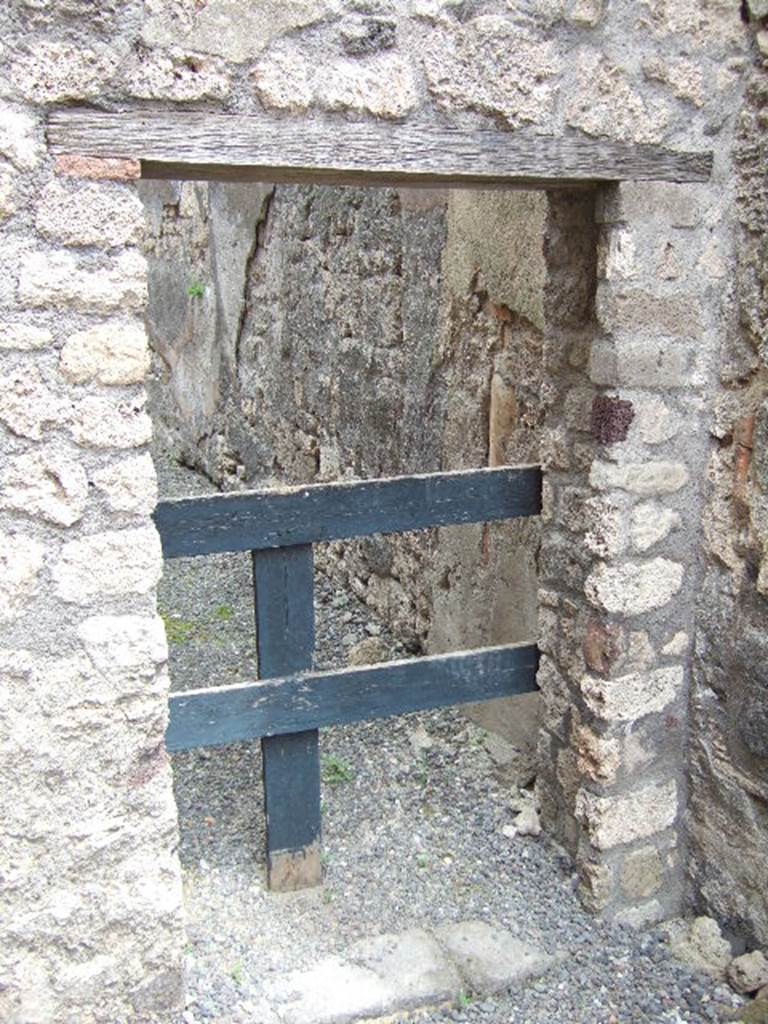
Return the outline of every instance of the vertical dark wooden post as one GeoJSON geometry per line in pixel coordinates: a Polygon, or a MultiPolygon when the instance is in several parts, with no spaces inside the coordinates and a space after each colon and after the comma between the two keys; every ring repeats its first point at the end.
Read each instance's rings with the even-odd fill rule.
{"type": "MultiPolygon", "coordinates": [[[[322,876],[320,857],[320,767],[317,729],[294,734],[262,739],[262,751],[267,833],[267,872],[269,889],[277,891],[288,891],[321,884],[322,876]]],[[[252,552],[255,594],[257,643],[260,678],[274,677],[310,669],[314,650],[313,559],[312,544],[252,552]]]]}

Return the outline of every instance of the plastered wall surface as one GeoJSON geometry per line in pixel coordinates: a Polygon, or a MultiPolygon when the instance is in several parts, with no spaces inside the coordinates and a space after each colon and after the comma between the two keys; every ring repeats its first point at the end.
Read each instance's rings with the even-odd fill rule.
{"type": "Polygon", "coordinates": [[[545,414],[544,459],[549,472],[542,556],[542,687],[549,711],[543,743],[552,767],[541,788],[550,825],[574,851],[591,905],[638,924],[679,908],[688,864],[692,895],[765,936],[766,908],[740,894],[760,884],[735,846],[723,852],[714,840],[711,805],[737,807],[750,861],[764,837],[764,754],[743,713],[758,722],[764,692],[749,644],[762,622],[762,413],[748,445],[732,425],[762,406],[761,263],[753,147],[759,144],[764,4],[730,2],[543,0],[358,4],[331,0],[282,3],[9,0],[0,10],[0,368],[2,689],[0,747],[3,887],[0,911],[0,1016],[18,1023],[150,1020],[180,1003],[183,940],[174,812],[162,739],[166,710],[165,643],[154,607],[160,548],[148,515],[155,500],[143,379],[149,363],[142,319],[147,293],[143,214],[130,162],[52,161],[42,130],[47,109],[60,104],[176,107],[313,116],[450,121],[556,134],[568,132],[715,152],[711,186],[621,186],[595,197],[550,196],[545,233],[544,367],[554,389],[545,414]],[[728,450],[735,466],[748,462],[745,514],[735,514],[736,485],[726,483],[728,450]],[[696,734],[686,723],[691,693],[696,734]]]}

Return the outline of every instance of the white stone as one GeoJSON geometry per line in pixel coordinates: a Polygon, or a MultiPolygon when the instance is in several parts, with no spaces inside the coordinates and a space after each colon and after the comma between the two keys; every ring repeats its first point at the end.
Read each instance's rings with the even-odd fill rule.
{"type": "Polygon", "coordinates": [[[613,722],[638,720],[649,714],[661,712],[682,694],[684,674],[681,666],[670,666],[644,672],[634,672],[611,680],[592,676],[583,676],[580,685],[582,694],[587,705],[596,716],[604,720],[613,722]]]}
{"type": "Polygon", "coordinates": [[[0,153],[8,159],[18,170],[30,170],[35,168],[41,159],[43,148],[40,137],[41,133],[41,124],[37,119],[25,112],[19,111],[8,105],[0,103],[0,153]]]}
{"type": "Polygon", "coordinates": [[[542,831],[538,813],[532,804],[522,810],[516,817],[514,821],[514,826],[517,834],[523,836],[529,836],[536,837],[540,835],[542,831]]]}
{"type": "Polygon", "coordinates": [[[684,654],[688,651],[690,639],[687,633],[683,631],[678,631],[671,639],[668,643],[661,648],[661,654],[670,657],[678,657],[684,654]]]}
{"type": "Polygon", "coordinates": [[[23,511],[30,515],[37,515],[59,525],[70,526],[82,518],[88,499],[88,486],[85,472],[81,465],[62,453],[52,448],[44,448],[23,454],[9,460],[0,477],[0,507],[23,511]]]}
{"type": "Polygon", "coordinates": [[[601,241],[600,251],[603,276],[608,280],[632,278],[635,272],[635,245],[633,233],[629,228],[612,226],[604,232],[606,236],[601,241]]]}
{"type": "Polygon", "coordinates": [[[105,46],[89,48],[78,43],[55,40],[38,39],[30,43],[28,47],[18,52],[11,66],[11,77],[14,85],[25,98],[40,104],[54,103],[74,99],[89,99],[100,95],[113,75],[120,57],[105,46]]]}
{"type": "Polygon", "coordinates": [[[673,93],[678,97],[691,103],[697,107],[703,106],[705,95],[703,73],[701,65],[685,59],[678,59],[671,61],[666,61],[655,56],[644,61],[642,66],[645,76],[649,79],[661,82],[669,86],[673,93]]]}
{"type": "Polygon", "coordinates": [[[79,403],[75,411],[71,427],[72,433],[77,443],[85,447],[102,448],[132,448],[148,443],[152,435],[152,422],[144,407],[143,399],[135,401],[116,401],[112,398],[99,396],[89,396],[79,403]]]}
{"type": "Polygon", "coordinates": [[[61,355],[60,365],[63,376],[71,383],[79,384],[92,380],[109,385],[125,385],[137,383],[143,380],[149,368],[150,358],[146,332],[142,324],[134,322],[109,321],[71,335],[64,344],[61,355]]]}
{"type": "Polygon", "coordinates": [[[641,93],[632,88],[625,74],[607,60],[596,54],[588,54],[580,59],[577,72],[577,86],[566,100],[566,118],[568,124],[581,129],[590,135],[644,143],[659,143],[669,119],[669,110],[666,104],[655,99],[645,99],[641,93]]]}
{"type": "Polygon", "coordinates": [[[38,574],[42,568],[44,559],[44,546],[32,538],[19,533],[11,534],[0,531],[0,621],[8,621],[17,618],[22,612],[26,603],[35,591],[38,574]]]}
{"type": "Polygon", "coordinates": [[[554,78],[561,69],[561,60],[551,42],[537,37],[501,16],[484,15],[471,19],[467,24],[443,23],[419,39],[420,55],[429,90],[439,106],[453,111],[468,108],[499,117],[512,127],[527,123],[547,123],[552,115],[555,96],[554,78]]]}
{"type": "Polygon", "coordinates": [[[647,502],[636,507],[632,513],[630,532],[633,546],[637,551],[644,552],[667,537],[673,530],[680,526],[681,518],[678,512],[666,508],[655,502],[647,502]]]}
{"type": "Polygon", "coordinates": [[[594,605],[612,614],[630,615],[641,614],[666,605],[681,588],[684,574],[683,565],[667,559],[659,557],[646,562],[626,562],[620,565],[598,564],[588,577],[585,584],[585,591],[589,601],[594,605]]]}
{"type": "Polygon", "coordinates": [[[656,398],[635,398],[633,402],[634,417],[630,426],[629,437],[631,441],[636,440],[644,444],[655,445],[671,439],[679,433],[682,423],[679,415],[660,399],[656,398]]]}
{"type": "Polygon", "coordinates": [[[678,800],[677,785],[673,779],[665,782],[653,783],[620,796],[602,797],[583,789],[577,792],[575,804],[575,814],[584,826],[591,842],[599,850],[606,850],[618,845],[649,837],[670,828],[675,822],[678,812],[678,800]]]}
{"type": "Polygon", "coordinates": [[[95,270],[82,268],[73,252],[59,250],[52,252],[36,252],[26,255],[22,260],[19,288],[19,296],[22,303],[33,307],[46,306],[68,307],[87,312],[107,312],[143,309],[147,300],[146,262],[143,256],[135,250],[123,251],[106,266],[95,270]]]}
{"type": "Polygon", "coordinates": [[[205,99],[225,99],[231,91],[231,79],[226,63],[217,57],[206,56],[172,47],[163,51],[143,51],[133,57],[124,69],[122,75],[126,89],[131,95],[143,99],[162,99],[177,102],[187,102],[205,99]]]}
{"type": "Polygon", "coordinates": [[[683,463],[659,461],[640,463],[617,464],[599,461],[594,461],[590,471],[590,483],[598,490],[620,489],[642,496],[675,493],[689,482],[688,468],[683,463]]]}
{"type": "Polygon", "coordinates": [[[19,367],[6,377],[0,390],[0,419],[14,434],[39,441],[48,427],[60,426],[67,422],[71,413],[71,405],[46,387],[38,369],[34,367],[19,367]]]}
{"type": "Polygon", "coordinates": [[[557,962],[556,958],[517,938],[510,932],[481,920],[469,920],[441,925],[435,932],[436,938],[458,969],[465,983],[466,989],[480,997],[486,998],[503,991],[514,985],[521,985],[543,975],[557,962]]]}
{"type": "Polygon", "coordinates": [[[414,929],[400,934],[387,934],[355,943],[343,956],[328,957],[309,969],[294,971],[267,982],[267,992],[280,1020],[285,1024],[336,1024],[340,1022],[391,1016],[399,1011],[443,1004],[454,1000],[460,991],[461,981],[456,969],[444,955],[435,939],[422,930],[414,929]]]}
{"type": "Polygon", "coordinates": [[[761,951],[757,950],[735,957],[727,968],[727,978],[732,988],[737,992],[744,994],[754,993],[768,984],[768,960],[761,951]]]}
{"type": "Polygon", "coordinates": [[[109,506],[116,511],[144,514],[152,512],[157,502],[157,477],[151,457],[148,453],[129,457],[113,463],[94,473],[93,482],[105,495],[109,506]]]}
{"type": "Polygon", "coordinates": [[[105,182],[84,184],[77,182],[55,179],[42,190],[37,206],[36,225],[41,234],[67,245],[94,245],[104,247],[113,247],[141,242],[145,227],[143,207],[135,192],[121,184],[105,182]]]}
{"type": "Polygon", "coordinates": [[[161,575],[162,561],[159,537],[153,526],[105,532],[69,542],[63,549],[60,557],[53,570],[53,576],[58,594],[64,601],[79,604],[90,604],[94,599],[126,594],[148,594],[154,589],[161,575]]]}
{"type": "Polygon", "coordinates": [[[596,26],[603,17],[605,0],[572,0],[571,6],[569,7],[567,15],[567,20],[573,24],[583,27],[591,28],[596,26]]]}
{"type": "Polygon", "coordinates": [[[16,209],[15,194],[15,186],[18,175],[12,170],[10,166],[0,166],[0,219],[5,219],[14,213],[16,209]]]}
{"type": "Polygon", "coordinates": [[[282,46],[271,51],[257,64],[253,74],[254,87],[262,103],[267,107],[299,111],[314,106],[330,111],[366,113],[385,118],[401,118],[414,109],[419,101],[418,91],[411,66],[403,57],[391,52],[376,54],[363,62],[344,58],[321,64],[310,54],[293,47],[282,46]]]}
{"type": "Polygon", "coordinates": [[[53,340],[53,334],[49,329],[37,327],[33,324],[17,323],[12,322],[0,324],[0,349],[13,349],[22,351],[35,350],[49,346],[53,340]]]}
{"type": "Polygon", "coordinates": [[[88,618],[79,625],[78,632],[94,668],[103,675],[117,673],[122,677],[128,676],[138,679],[154,679],[157,668],[167,662],[167,641],[162,619],[158,616],[121,615],[113,616],[98,615],[88,618]]]}

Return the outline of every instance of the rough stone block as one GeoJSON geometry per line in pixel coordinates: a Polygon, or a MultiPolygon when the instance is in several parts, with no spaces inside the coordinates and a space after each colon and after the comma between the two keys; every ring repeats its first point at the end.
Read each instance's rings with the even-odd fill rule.
{"type": "Polygon", "coordinates": [[[469,991],[484,998],[542,975],[555,964],[556,958],[518,939],[508,931],[479,920],[470,920],[440,926],[435,933],[437,940],[457,967],[469,991]]]}
{"type": "Polygon", "coordinates": [[[674,780],[650,784],[618,796],[599,796],[582,789],[577,795],[575,813],[585,828],[591,843],[599,850],[607,850],[619,845],[650,837],[671,827],[676,820],[679,808],[677,786],[674,780]]]}
{"type": "Polygon", "coordinates": [[[79,384],[92,380],[108,385],[126,385],[142,382],[149,368],[150,360],[146,331],[140,323],[132,322],[109,321],[70,336],[63,346],[60,363],[62,374],[71,383],[79,384]]]}
{"type": "Polygon", "coordinates": [[[609,722],[636,721],[649,714],[659,713],[682,695],[684,674],[681,666],[669,666],[649,671],[632,673],[613,679],[608,679],[586,676],[580,682],[581,691],[586,704],[597,717],[609,722]]]}
{"type": "Polygon", "coordinates": [[[571,745],[576,757],[576,766],[579,773],[596,782],[610,783],[615,780],[620,763],[620,757],[618,741],[599,736],[586,726],[582,724],[573,726],[571,733],[571,745]]]}
{"type": "Polygon", "coordinates": [[[719,925],[714,919],[702,916],[694,919],[692,923],[684,921],[671,921],[666,925],[670,951],[674,957],[680,960],[688,966],[718,980],[724,980],[727,968],[732,958],[732,951],[729,943],[722,936],[719,925]]]}
{"type": "Polygon", "coordinates": [[[666,605],[681,589],[684,573],[684,565],[659,557],[646,562],[627,562],[618,566],[600,562],[587,578],[585,585],[586,596],[593,605],[607,612],[627,616],[641,614],[666,605]]]}
{"type": "Polygon", "coordinates": [[[636,272],[636,249],[633,231],[622,225],[609,228],[604,228],[600,235],[598,243],[598,276],[606,280],[625,280],[634,276],[636,272]]]}
{"type": "Polygon", "coordinates": [[[152,435],[152,422],[144,407],[144,399],[117,401],[111,398],[94,395],[86,398],[78,404],[72,418],[71,431],[74,438],[82,447],[105,448],[128,448],[137,447],[148,443],[152,435]]]}
{"type": "Polygon", "coordinates": [[[435,939],[422,930],[414,929],[405,933],[383,935],[356,943],[348,949],[343,957],[329,957],[307,970],[295,971],[267,984],[269,995],[283,1024],[343,1024],[348,1021],[380,1017],[428,1006],[442,1005],[456,999],[462,983],[456,969],[445,957],[435,939]]]}
{"type": "Polygon", "coordinates": [[[23,258],[19,283],[19,297],[22,303],[33,307],[48,306],[68,306],[84,312],[113,312],[119,310],[140,310],[145,306],[147,297],[146,262],[139,252],[129,250],[116,256],[107,266],[93,270],[81,266],[74,254],[67,251],[35,252],[23,258]]]}
{"type": "Polygon", "coordinates": [[[705,95],[703,73],[701,65],[689,60],[683,59],[665,60],[660,57],[653,57],[643,61],[642,67],[645,77],[653,81],[657,81],[669,87],[678,98],[688,101],[696,107],[703,106],[705,95]]]}
{"type": "Polygon", "coordinates": [[[86,605],[98,599],[123,594],[148,594],[154,589],[161,575],[162,559],[158,534],[154,527],[142,527],[134,529],[105,532],[70,542],[64,546],[60,557],[52,571],[58,595],[66,602],[86,605]]]}
{"type": "Polygon", "coordinates": [[[145,226],[143,207],[137,194],[118,185],[101,183],[79,185],[55,179],[42,190],[36,209],[36,226],[42,235],[67,245],[113,247],[141,242],[145,226]]]}
{"type": "Polygon", "coordinates": [[[71,414],[71,405],[46,387],[37,368],[20,366],[7,375],[0,393],[0,420],[16,435],[39,441],[48,427],[61,426],[67,422],[71,414]]]}
{"type": "Polygon", "coordinates": [[[760,950],[754,951],[734,958],[727,969],[727,978],[732,988],[739,993],[746,994],[756,992],[768,983],[768,960],[760,950]]]}
{"type": "Polygon", "coordinates": [[[120,615],[99,615],[85,619],[78,628],[78,634],[82,640],[95,669],[106,678],[112,677],[114,687],[124,696],[131,692],[130,681],[134,682],[133,692],[145,694],[157,689],[162,693],[167,687],[167,678],[156,670],[167,661],[167,644],[165,630],[162,619],[158,616],[120,615]]]}
{"type": "Polygon", "coordinates": [[[608,864],[581,859],[577,866],[579,881],[579,896],[586,908],[593,913],[599,913],[610,903],[614,895],[615,882],[613,869],[608,864]]]}
{"type": "Polygon", "coordinates": [[[660,444],[678,434],[682,425],[681,416],[660,398],[645,398],[633,397],[633,406],[635,415],[629,434],[630,441],[638,441],[643,444],[652,445],[660,444]]]}
{"type": "Polygon", "coordinates": [[[9,217],[16,211],[15,190],[18,175],[8,166],[0,166],[0,221],[9,217]]]}
{"type": "Polygon", "coordinates": [[[130,95],[142,99],[159,99],[177,102],[187,102],[205,99],[225,99],[231,91],[231,78],[226,63],[219,58],[185,51],[176,46],[163,51],[140,51],[122,68],[121,75],[125,88],[130,95]]]}
{"type": "Polygon", "coordinates": [[[630,532],[633,547],[638,551],[644,552],[667,537],[673,530],[680,526],[681,518],[678,513],[655,502],[647,502],[636,507],[632,513],[630,532]]]}
{"type": "Polygon", "coordinates": [[[14,85],[25,98],[35,103],[43,104],[74,100],[92,99],[101,94],[117,68],[119,56],[105,46],[90,48],[77,43],[60,40],[36,39],[28,47],[18,53],[11,67],[11,78],[14,85]]]}
{"type": "Polygon", "coordinates": [[[42,544],[32,538],[20,533],[11,533],[0,532],[0,621],[8,621],[17,618],[22,612],[27,602],[35,591],[38,575],[43,566],[44,548],[42,544]]]}
{"type": "Polygon", "coordinates": [[[590,484],[598,490],[620,489],[644,497],[675,493],[684,487],[689,481],[689,473],[687,468],[682,462],[652,461],[641,463],[613,463],[594,461],[590,474],[590,484]]]}
{"type": "Polygon", "coordinates": [[[41,141],[42,131],[41,122],[27,112],[21,111],[7,104],[0,103],[0,155],[5,156],[17,169],[25,171],[34,169],[40,161],[44,148],[41,141]]]}
{"type": "Polygon", "coordinates": [[[657,221],[669,227],[680,228],[695,228],[702,220],[706,202],[706,186],[695,184],[680,184],[661,182],[623,182],[618,185],[602,189],[599,195],[596,210],[596,217],[599,222],[606,223],[626,222],[630,224],[640,224],[649,221],[657,221]]]}
{"type": "Polygon", "coordinates": [[[631,85],[627,76],[607,59],[593,53],[585,53],[578,62],[576,86],[567,98],[565,114],[567,123],[593,136],[648,143],[656,143],[660,141],[669,118],[669,110],[667,104],[655,99],[647,99],[631,85]]]}
{"type": "Polygon", "coordinates": [[[93,180],[112,181],[132,181],[141,179],[141,166],[139,160],[114,158],[100,158],[69,154],[56,156],[55,166],[56,172],[64,176],[93,180]]]}
{"type": "Polygon", "coordinates": [[[701,296],[678,293],[664,296],[636,289],[622,289],[603,283],[597,289],[596,312],[599,323],[609,333],[625,332],[629,333],[660,334],[666,337],[679,338],[699,338],[703,330],[701,296]]]}
{"type": "Polygon", "coordinates": [[[85,472],[81,465],[53,447],[41,449],[10,458],[0,476],[0,507],[22,511],[30,515],[38,515],[50,522],[69,527],[82,517],[88,500],[88,486],[85,472]]]}
{"type": "Polygon", "coordinates": [[[510,127],[528,123],[547,123],[552,113],[555,96],[555,76],[560,71],[561,61],[550,41],[537,38],[501,16],[483,14],[464,25],[442,24],[420,38],[420,55],[429,91],[440,108],[470,109],[502,118],[510,127]]]}
{"type": "Polygon", "coordinates": [[[695,349],[683,343],[653,338],[636,337],[629,340],[616,341],[604,339],[593,342],[591,349],[589,367],[590,378],[595,385],[611,387],[629,387],[670,389],[699,387],[702,381],[695,362],[696,356],[695,349]]]}
{"type": "Polygon", "coordinates": [[[148,453],[122,459],[103,468],[94,473],[93,482],[105,495],[109,507],[117,511],[141,514],[148,514],[153,511],[157,502],[157,478],[151,457],[148,453]]]}
{"type": "Polygon", "coordinates": [[[36,325],[17,322],[11,322],[0,325],[0,349],[11,349],[26,351],[49,347],[53,340],[53,334],[49,329],[35,326],[36,325]]]}
{"type": "Polygon", "coordinates": [[[660,889],[664,879],[664,866],[659,851],[654,847],[646,847],[630,852],[625,858],[621,868],[620,881],[622,891],[626,898],[635,903],[649,898],[660,889]]]}
{"type": "Polygon", "coordinates": [[[376,54],[364,63],[347,59],[339,59],[328,64],[318,65],[314,56],[294,48],[282,47],[273,50],[258,64],[253,74],[254,89],[264,106],[275,109],[304,110],[314,107],[333,112],[365,113],[384,118],[400,118],[416,108],[419,102],[418,90],[411,64],[394,52],[376,54]]]}

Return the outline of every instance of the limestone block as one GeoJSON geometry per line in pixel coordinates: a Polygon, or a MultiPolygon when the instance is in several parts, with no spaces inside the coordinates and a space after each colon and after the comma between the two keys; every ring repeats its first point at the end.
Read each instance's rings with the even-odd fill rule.
{"type": "Polygon", "coordinates": [[[0,166],[0,221],[12,215],[16,211],[15,192],[15,188],[17,175],[10,166],[0,166]]]}
{"type": "Polygon", "coordinates": [[[23,454],[9,460],[0,474],[0,507],[22,511],[30,515],[37,515],[58,525],[69,526],[78,521],[83,515],[88,500],[88,486],[85,472],[79,464],[53,447],[48,447],[23,454]]]}
{"type": "Polygon", "coordinates": [[[539,949],[523,942],[507,931],[480,920],[469,920],[441,925],[435,932],[436,938],[456,965],[469,991],[481,997],[487,997],[540,976],[556,964],[556,958],[548,955],[539,949]]]}
{"type": "Polygon", "coordinates": [[[118,310],[141,310],[147,300],[146,263],[141,254],[133,250],[122,252],[106,266],[93,270],[81,266],[74,254],[64,250],[51,252],[35,252],[23,257],[19,285],[19,297],[22,303],[33,307],[48,306],[68,306],[84,312],[112,312],[118,310]]]}
{"type": "Polygon", "coordinates": [[[623,862],[620,875],[620,882],[622,890],[627,899],[636,902],[647,899],[657,892],[661,886],[664,878],[664,868],[659,851],[654,847],[645,847],[628,854],[623,862]]]}
{"type": "Polygon", "coordinates": [[[739,956],[732,960],[727,970],[727,978],[732,988],[737,992],[747,994],[756,992],[768,983],[768,960],[760,950],[755,951],[739,956]]]}
{"type": "Polygon", "coordinates": [[[254,5],[243,4],[238,0],[210,0],[203,6],[191,6],[182,9],[160,6],[150,13],[142,28],[142,40],[148,47],[153,48],[182,44],[192,46],[195,52],[218,55],[233,63],[242,63],[259,55],[272,41],[299,29],[321,22],[337,13],[341,7],[339,0],[271,0],[254,5]]]}
{"type": "Polygon", "coordinates": [[[591,842],[599,850],[606,850],[616,846],[652,836],[669,828],[674,824],[678,811],[678,797],[676,781],[671,780],[649,784],[619,796],[601,797],[583,789],[577,794],[575,809],[576,817],[584,826],[591,842]]]}
{"type": "Polygon", "coordinates": [[[266,108],[301,110],[316,106],[324,110],[371,114],[383,118],[401,118],[417,107],[419,96],[412,68],[404,58],[394,52],[380,53],[363,62],[341,58],[320,65],[311,54],[286,45],[270,50],[257,65],[253,73],[254,88],[258,97],[266,108]]]}
{"type": "Polygon", "coordinates": [[[640,614],[665,606],[681,588],[685,569],[681,564],[659,557],[646,562],[627,562],[618,566],[600,562],[587,578],[585,585],[586,596],[593,605],[607,612],[626,616],[640,614]]]}
{"type": "Polygon", "coordinates": [[[643,72],[646,78],[663,83],[668,86],[676,96],[691,103],[697,107],[703,106],[705,96],[702,66],[691,61],[679,58],[671,61],[666,61],[659,57],[648,58],[643,63],[643,72]]]}
{"type": "Polygon", "coordinates": [[[23,351],[33,350],[47,347],[53,342],[53,334],[49,329],[35,326],[36,325],[17,322],[0,324],[0,349],[13,349],[23,351]]]}
{"type": "Polygon", "coordinates": [[[633,547],[638,551],[643,552],[667,537],[672,531],[680,526],[681,518],[678,513],[663,506],[656,502],[648,502],[638,506],[633,510],[630,530],[633,547]]]}
{"type": "Polygon", "coordinates": [[[598,913],[606,907],[613,897],[614,893],[614,874],[610,866],[604,863],[598,863],[582,859],[577,866],[579,877],[579,895],[586,908],[593,913],[598,913]]]}
{"type": "Polygon", "coordinates": [[[0,392],[0,420],[16,435],[39,441],[47,428],[66,424],[71,414],[71,405],[46,387],[37,368],[21,366],[9,373],[0,392]]]}
{"type": "Polygon", "coordinates": [[[183,50],[175,46],[163,51],[139,51],[121,72],[125,90],[133,96],[143,99],[160,99],[178,102],[186,102],[207,99],[225,99],[231,91],[231,79],[225,62],[221,59],[183,50]]]}
{"type": "Polygon", "coordinates": [[[60,367],[64,378],[71,383],[80,384],[92,380],[108,385],[128,385],[142,381],[149,368],[150,362],[148,343],[145,329],[138,321],[124,322],[115,320],[106,322],[92,328],[72,334],[65,343],[61,352],[60,367]]]}
{"type": "Polygon", "coordinates": [[[104,46],[89,48],[82,45],[59,40],[38,39],[29,44],[27,48],[18,53],[11,67],[11,80],[22,95],[31,102],[44,104],[76,99],[91,99],[101,94],[117,68],[119,55],[104,46]]]}
{"type": "Polygon", "coordinates": [[[633,231],[624,225],[601,231],[598,246],[598,261],[599,275],[607,280],[619,279],[623,280],[633,277],[636,271],[636,250],[633,231]]]}
{"type": "Polygon", "coordinates": [[[510,127],[526,123],[547,123],[552,115],[555,96],[555,77],[561,69],[561,62],[554,47],[549,41],[535,37],[506,19],[496,15],[483,15],[463,24],[440,24],[422,38],[420,56],[430,93],[440,107],[453,110],[467,108],[502,118],[510,127]]]}
{"type": "Polygon", "coordinates": [[[41,130],[40,123],[32,116],[25,112],[20,111],[7,104],[0,103],[0,153],[5,157],[18,169],[23,171],[34,169],[39,162],[43,152],[43,146],[40,138],[41,130]]]}
{"type": "Polygon", "coordinates": [[[664,339],[646,338],[640,336],[617,343],[609,339],[601,339],[592,343],[588,371],[593,384],[612,387],[633,386],[641,388],[688,388],[701,386],[702,380],[696,365],[696,353],[693,347],[664,339]]]}
{"type": "Polygon", "coordinates": [[[680,631],[675,633],[668,643],[661,648],[661,654],[668,657],[678,657],[684,654],[688,651],[690,641],[687,632],[680,631]]]}
{"type": "Polygon", "coordinates": [[[729,943],[722,937],[719,926],[714,919],[706,917],[697,917],[690,925],[684,921],[673,921],[667,925],[670,953],[690,967],[718,980],[723,980],[732,957],[732,953],[729,943]]]}
{"type": "Polygon", "coordinates": [[[160,579],[162,560],[159,538],[156,530],[150,526],[126,530],[105,532],[69,542],[64,548],[52,572],[58,595],[66,602],[86,605],[96,599],[125,594],[149,594],[160,579]]]}
{"type": "Polygon", "coordinates": [[[682,666],[670,666],[643,672],[635,672],[612,679],[585,676],[581,679],[580,686],[585,703],[596,716],[608,722],[636,721],[649,714],[661,712],[682,694],[684,674],[682,666]]]}
{"type": "Polygon", "coordinates": [[[637,142],[658,143],[664,137],[664,130],[669,120],[669,111],[667,105],[655,99],[644,99],[643,95],[632,87],[622,70],[598,55],[588,54],[580,59],[577,74],[577,87],[567,101],[566,112],[567,123],[592,135],[637,142]]]}
{"type": "Polygon", "coordinates": [[[167,641],[162,619],[158,616],[121,615],[113,616],[98,615],[85,619],[78,628],[78,634],[95,669],[104,676],[116,679],[115,685],[123,695],[126,691],[126,679],[132,679],[136,681],[138,691],[145,693],[148,682],[161,688],[167,684],[167,678],[157,674],[157,668],[167,662],[167,641]]]}
{"type": "Polygon", "coordinates": [[[109,506],[116,511],[144,514],[148,514],[154,509],[157,502],[157,478],[151,456],[147,453],[142,455],[132,456],[111,464],[93,474],[93,482],[105,495],[109,506]]]}
{"type": "Polygon", "coordinates": [[[620,331],[646,333],[659,332],[668,337],[682,337],[699,338],[703,329],[701,297],[694,295],[677,293],[673,295],[660,296],[637,289],[626,289],[606,284],[597,289],[596,314],[601,325],[609,334],[620,331]]]}
{"type": "Polygon", "coordinates": [[[689,481],[689,471],[683,463],[676,462],[656,461],[641,463],[630,463],[620,464],[597,461],[593,463],[590,473],[590,483],[598,490],[620,489],[644,497],[675,493],[684,487],[689,481]]]}
{"type": "Polygon", "coordinates": [[[652,899],[641,904],[620,909],[612,915],[612,920],[622,926],[638,930],[646,930],[652,926],[664,920],[668,913],[660,900],[652,899]]]}
{"type": "Polygon", "coordinates": [[[701,223],[706,205],[707,190],[705,186],[694,184],[680,184],[661,182],[623,182],[619,185],[600,191],[596,207],[596,219],[603,223],[626,222],[630,224],[641,224],[657,221],[667,227],[682,228],[696,227],[701,223]]]}
{"type": "Polygon", "coordinates": [[[605,0],[572,0],[567,10],[566,18],[569,22],[580,27],[592,28],[599,24],[602,19],[605,9],[605,0]]]}
{"type": "Polygon", "coordinates": [[[636,397],[632,400],[635,415],[628,435],[631,441],[637,440],[644,444],[655,445],[670,439],[678,434],[682,425],[681,417],[660,398],[642,398],[636,397]]]}
{"type": "Polygon", "coordinates": [[[144,231],[144,214],[141,202],[134,192],[120,186],[103,183],[79,185],[55,179],[43,189],[37,205],[36,225],[41,234],[68,245],[95,245],[103,247],[112,247],[141,242],[144,231]]]}
{"type": "Polygon", "coordinates": [[[22,613],[25,605],[35,591],[38,575],[43,566],[44,554],[44,546],[32,538],[20,533],[11,534],[0,531],[0,621],[7,621],[15,619],[22,613]]]}
{"type": "Polygon", "coordinates": [[[599,736],[584,724],[574,725],[571,732],[571,744],[576,756],[576,766],[579,773],[595,781],[608,783],[614,781],[620,764],[619,745],[616,740],[599,736]]]}
{"type": "Polygon", "coordinates": [[[126,400],[117,402],[111,398],[99,396],[89,396],[79,403],[74,413],[71,428],[72,434],[77,443],[85,447],[104,448],[126,448],[137,447],[149,442],[152,435],[152,422],[144,407],[143,399],[134,401],[126,400]]]}

